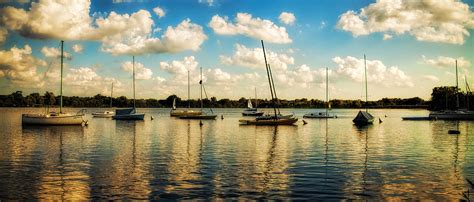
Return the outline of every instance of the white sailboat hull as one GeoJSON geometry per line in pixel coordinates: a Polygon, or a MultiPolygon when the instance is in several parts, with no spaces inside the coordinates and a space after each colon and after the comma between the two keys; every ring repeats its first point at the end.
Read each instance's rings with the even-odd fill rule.
{"type": "Polygon", "coordinates": [[[265,113],[260,111],[259,111],[255,108],[248,108],[246,109],[242,112],[243,117],[244,116],[261,116],[265,113]]]}
{"type": "Polygon", "coordinates": [[[333,114],[332,115],[328,113],[322,112],[316,112],[314,113],[309,113],[304,115],[303,118],[323,118],[321,119],[328,118],[333,118],[337,117],[333,114]]]}
{"type": "Polygon", "coordinates": [[[84,122],[85,122],[83,119],[83,115],[57,114],[59,115],[54,116],[37,114],[23,114],[22,117],[22,124],[27,125],[80,125],[84,122]]]}
{"type": "Polygon", "coordinates": [[[192,115],[201,115],[202,113],[201,111],[185,110],[171,110],[170,112],[170,116],[172,117],[176,117],[192,115]]]}
{"type": "Polygon", "coordinates": [[[445,110],[447,111],[432,112],[429,114],[429,118],[433,119],[448,120],[474,120],[474,111],[470,111],[458,110],[451,111],[445,110]]]}
{"type": "Polygon", "coordinates": [[[115,113],[110,111],[105,111],[103,112],[98,112],[92,113],[93,117],[102,118],[109,118],[115,115],[115,113]]]}

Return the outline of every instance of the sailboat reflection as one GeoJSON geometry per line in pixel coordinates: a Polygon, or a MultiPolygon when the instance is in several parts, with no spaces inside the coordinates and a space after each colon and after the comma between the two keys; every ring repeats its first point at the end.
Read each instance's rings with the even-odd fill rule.
{"type": "Polygon", "coordinates": [[[202,155],[203,151],[204,138],[204,134],[210,133],[205,130],[213,130],[212,124],[206,124],[203,126],[199,126],[192,120],[181,120],[187,122],[186,127],[175,128],[177,131],[172,134],[175,138],[170,140],[170,148],[168,161],[164,169],[165,176],[162,176],[162,182],[163,186],[155,194],[157,198],[174,200],[179,199],[190,199],[200,195],[199,190],[206,185],[201,182],[202,177],[200,174],[202,169],[203,159],[202,155]]]}
{"type": "Polygon", "coordinates": [[[107,178],[102,182],[97,183],[109,185],[109,188],[104,189],[92,190],[93,192],[102,192],[96,195],[105,196],[114,196],[123,199],[123,198],[139,200],[146,200],[151,190],[149,186],[149,174],[146,157],[147,157],[147,150],[141,144],[143,141],[142,131],[136,131],[142,129],[144,122],[126,121],[117,120],[116,122],[115,135],[113,138],[119,139],[114,142],[122,143],[121,144],[111,146],[120,148],[113,149],[113,151],[120,151],[112,154],[110,161],[105,163],[110,163],[110,165],[101,165],[107,168],[102,170],[102,172],[107,172],[107,174],[97,174],[99,179],[104,176],[107,178]]]}
{"type": "MultiPolygon", "coordinates": [[[[87,181],[89,177],[85,169],[88,162],[81,161],[77,154],[77,148],[81,146],[82,139],[84,136],[84,128],[80,126],[58,126],[36,127],[23,126],[22,131],[24,136],[41,134],[47,144],[48,149],[44,150],[46,158],[41,162],[43,163],[39,178],[38,187],[42,187],[38,190],[36,198],[50,200],[84,200],[89,198],[89,185],[87,181]]],[[[26,181],[32,179],[24,179],[26,181]]],[[[40,147],[44,145],[37,145],[40,147]]]]}
{"type": "Polygon", "coordinates": [[[328,182],[328,162],[329,164],[328,153],[329,149],[328,142],[328,119],[325,119],[325,150],[324,154],[325,166],[325,182],[326,186],[328,182]]]}
{"type": "Polygon", "coordinates": [[[364,197],[369,197],[373,196],[369,193],[367,192],[369,191],[367,187],[368,169],[368,142],[369,132],[368,134],[369,127],[365,126],[366,127],[356,127],[357,131],[359,135],[364,137],[364,152],[363,169],[361,177],[361,189],[359,193],[353,193],[356,195],[364,197]]]}

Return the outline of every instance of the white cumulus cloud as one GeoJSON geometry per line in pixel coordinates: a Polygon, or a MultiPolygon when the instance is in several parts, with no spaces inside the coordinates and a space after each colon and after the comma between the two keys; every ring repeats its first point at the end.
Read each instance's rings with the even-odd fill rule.
{"type": "Polygon", "coordinates": [[[0,25],[10,30],[15,31],[24,37],[38,39],[83,40],[94,40],[102,42],[102,51],[108,52],[115,55],[119,55],[123,54],[134,55],[152,53],[179,52],[189,50],[196,51],[207,37],[204,33],[201,26],[191,23],[189,19],[185,19],[175,27],[169,26],[165,33],[160,38],[152,36],[154,28],[154,22],[149,12],[145,10],[140,10],[131,14],[119,14],[113,11],[108,14],[94,18],[89,15],[90,11],[90,0],[75,0],[71,1],[55,0],[39,0],[41,1],[32,3],[29,9],[16,8],[9,6],[0,9],[0,25]]]}
{"type": "Polygon", "coordinates": [[[165,11],[161,8],[159,7],[155,7],[153,10],[154,13],[160,18],[164,17],[166,15],[165,11]]]}
{"type": "Polygon", "coordinates": [[[422,78],[423,78],[430,81],[434,82],[438,82],[439,80],[439,78],[433,75],[423,75],[422,78]]]}
{"type": "MultiPolygon", "coordinates": [[[[153,73],[151,69],[145,67],[142,63],[136,62],[135,63],[135,78],[138,79],[143,80],[147,80],[152,78],[153,73]]],[[[122,63],[121,68],[125,71],[131,73],[133,72],[133,64],[131,61],[127,61],[127,62],[122,63]]]]}
{"type": "MultiPolygon", "coordinates": [[[[49,47],[44,46],[43,48],[42,46],[41,52],[45,57],[54,58],[59,58],[61,56],[61,52],[59,48],[49,47]]],[[[72,57],[70,53],[64,51],[63,54],[64,58],[69,59],[73,58],[72,57]]]]}
{"type": "Polygon", "coordinates": [[[337,24],[337,27],[343,30],[351,32],[355,37],[363,35],[367,35],[376,32],[397,34],[398,35],[407,33],[413,36],[419,41],[438,42],[454,44],[463,44],[466,38],[470,35],[468,29],[474,28],[474,13],[470,10],[469,5],[457,0],[425,0],[421,1],[405,0],[377,0],[377,1],[362,9],[358,12],[350,10],[341,15],[337,24]]]}
{"type": "MultiPolygon", "coordinates": [[[[263,52],[262,48],[247,48],[246,46],[239,44],[235,44],[235,50],[233,55],[229,57],[230,56],[225,56],[221,55],[220,60],[222,64],[231,65],[235,65],[254,68],[265,68],[265,64],[263,52]]],[[[278,53],[266,50],[266,54],[267,60],[271,67],[276,70],[286,70],[288,67],[288,65],[294,64],[294,58],[286,54],[282,53],[278,53]]]]}
{"type": "Polygon", "coordinates": [[[258,18],[253,18],[251,14],[245,13],[238,13],[235,19],[235,23],[229,21],[227,17],[221,17],[218,15],[213,16],[209,23],[209,27],[211,27],[215,33],[222,35],[242,35],[260,40],[263,40],[271,43],[275,43],[284,44],[291,43],[292,41],[287,32],[285,27],[279,27],[269,20],[258,18]]]}
{"type": "MultiPolygon", "coordinates": [[[[133,33],[133,30],[125,36],[120,35],[115,37],[108,37],[104,40],[103,49],[106,52],[112,53],[114,55],[122,55],[126,54],[131,55],[137,55],[149,53],[164,53],[168,52],[173,53],[189,50],[195,51],[199,50],[201,45],[207,38],[203,31],[202,27],[196,24],[191,23],[190,19],[185,19],[180,24],[175,27],[169,26],[161,38],[152,38],[141,36],[143,35],[133,33]]],[[[151,30],[145,32],[145,33],[149,34],[151,30]]]]}
{"type": "Polygon", "coordinates": [[[111,85],[114,82],[114,89],[115,93],[123,92],[123,84],[119,81],[113,78],[109,77],[105,77],[98,75],[96,71],[92,68],[88,67],[80,67],[78,68],[70,68],[67,73],[64,79],[64,87],[69,95],[96,95],[94,94],[110,95],[111,85]]]}
{"type": "Polygon", "coordinates": [[[470,62],[462,57],[456,58],[449,57],[443,56],[438,56],[437,58],[431,59],[426,58],[426,56],[422,55],[422,62],[425,64],[431,65],[437,67],[447,67],[452,68],[450,67],[455,67],[456,63],[456,59],[458,67],[468,67],[470,66],[470,62]]]}
{"type": "Polygon", "coordinates": [[[4,43],[6,39],[8,34],[8,30],[6,28],[0,27],[0,44],[4,43]]]}
{"type": "Polygon", "coordinates": [[[83,46],[79,44],[75,44],[72,46],[72,50],[76,53],[82,53],[83,49],[83,46]]]}
{"type": "MultiPolygon", "coordinates": [[[[295,86],[303,88],[308,88],[312,87],[311,83],[318,83],[322,82],[326,75],[326,71],[324,68],[312,69],[308,65],[304,64],[290,70],[276,72],[276,77],[277,81],[284,84],[289,87],[295,86]]],[[[328,75],[333,75],[333,71],[332,70],[328,71],[328,75]]]]}
{"type": "MultiPolygon", "coordinates": [[[[410,77],[408,76],[401,70],[396,66],[387,67],[379,60],[367,60],[367,72],[368,82],[371,83],[380,84],[387,87],[393,86],[404,87],[410,87],[414,86],[414,85],[410,77]]],[[[357,82],[364,82],[364,58],[357,58],[350,56],[345,57],[347,58],[335,57],[333,58],[333,62],[337,64],[336,73],[340,76],[348,78],[357,82]]]]}
{"type": "Polygon", "coordinates": [[[15,46],[8,50],[0,50],[0,78],[4,77],[8,79],[12,83],[19,86],[27,86],[32,87],[32,83],[36,87],[40,87],[44,84],[42,80],[43,78],[37,71],[38,67],[42,67],[46,66],[46,62],[42,60],[35,58],[32,54],[32,48],[28,45],[26,45],[22,48],[18,48],[15,46]]]}
{"type": "Polygon", "coordinates": [[[189,70],[190,72],[196,70],[197,66],[198,66],[198,62],[196,61],[194,56],[186,56],[182,61],[178,60],[174,60],[170,62],[160,62],[160,68],[172,74],[185,75],[186,75],[189,70]]]}
{"type": "Polygon", "coordinates": [[[281,22],[285,24],[290,25],[294,24],[294,23],[296,20],[296,18],[294,14],[292,13],[286,12],[282,12],[279,16],[280,23],[281,22]]]}

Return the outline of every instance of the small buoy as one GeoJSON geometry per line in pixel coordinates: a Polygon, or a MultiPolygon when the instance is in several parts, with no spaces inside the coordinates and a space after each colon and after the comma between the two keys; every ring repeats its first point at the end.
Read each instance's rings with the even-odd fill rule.
{"type": "Polygon", "coordinates": [[[224,118],[222,114],[221,116],[221,120],[225,119],[224,118]]]}
{"type": "Polygon", "coordinates": [[[200,119],[199,125],[202,126],[203,124],[201,120],[200,119]]]}
{"type": "Polygon", "coordinates": [[[385,117],[388,117],[386,114],[385,117]]]}
{"type": "Polygon", "coordinates": [[[303,121],[303,125],[306,125],[308,123],[304,120],[301,121],[303,121]]]}
{"type": "Polygon", "coordinates": [[[151,116],[151,120],[154,120],[154,118],[155,117],[151,116]]]}
{"type": "Polygon", "coordinates": [[[384,122],[380,119],[382,118],[379,118],[379,123],[380,123],[384,122]]]}
{"type": "Polygon", "coordinates": [[[458,130],[448,130],[448,134],[460,134],[460,131],[458,130]]]}

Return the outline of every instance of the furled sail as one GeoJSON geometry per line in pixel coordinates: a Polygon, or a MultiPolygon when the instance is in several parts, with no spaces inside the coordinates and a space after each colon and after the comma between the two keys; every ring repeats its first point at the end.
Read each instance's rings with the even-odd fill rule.
{"type": "Polygon", "coordinates": [[[176,98],[174,98],[173,101],[172,109],[175,110],[176,110],[176,98]]]}

